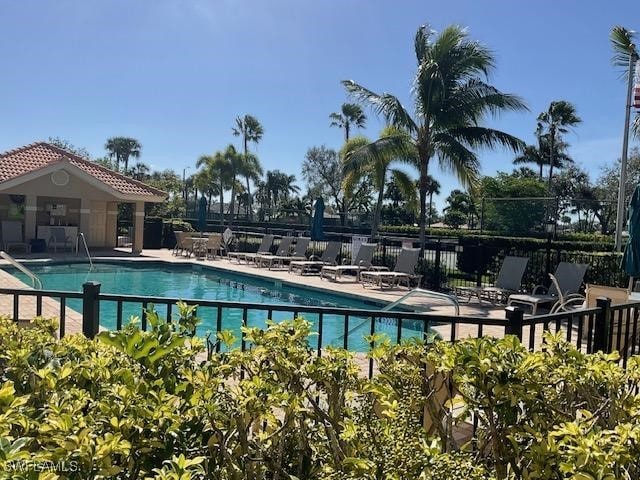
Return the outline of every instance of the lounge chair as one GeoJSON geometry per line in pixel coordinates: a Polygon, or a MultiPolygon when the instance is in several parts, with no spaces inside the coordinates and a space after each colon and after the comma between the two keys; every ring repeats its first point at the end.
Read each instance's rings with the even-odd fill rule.
{"type": "Polygon", "coordinates": [[[311,256],[308,260],[300,261],[291,261],[289,264],[289,272],[299,271],[300,274],[303,275],[310,272],[317,273],[325,266],[336,265],[338,257],[341,251],[342,243],[338,241],[329,241],[321,257],[311,256]]]}
{"type": "Polygon", "coordinates": [[[286,262],[290,262],[293,260],[299,260],[306,259],[306,252],[309,246],[310,238],[298,237],[292,253],[283,255],[263,255],[256,258],[256,263],[259,267],[266,266],[270,269],[274,266],[278,265],[282,268],[286,262]]]}
{"type": "Polygon", "coordinates": [[[12,247],[23,247],[28,254],[31,250],[29,243],[25,241],[23,233],[23,226],[21,221],[2,221],[2,240],[3,248],[8,254],[12,247]]]}
{"type": "Polygon", "coordinates": [[[286,237],[282,237],[279,244],[275,254],[273,254],[270,252],[259,252],[255,254],[247,254],[243,257],[247,263],[252,262],[258,267],[262,258],[267,257],[285,256],[290,255],[291,247],[293,243],[294,237],[286,237]]]}
{"type": "Polygon", "coordinates": [[[532,311],[531,315],[536,315],[537,310],[540,305],[551,305],[550,311],[553,312],[562,308],[567,301],[572,301],[578,296],[578,292],[582,284],[586,272],[588,268],[588,264],[575,264],[567,262],[560,262],[557,267],[555,274],[550,274],[552,285],[547,289],[543,286],[539,285],[533,288],[532,294],[513,294],[509,296],[508,305],[518,304],[531,306],[532,311]]]}
{"type": "Polygon", "coordinates": [[[343,274],[351,272],[356,274],[356,280],[359,281],[361,272],[369,269],[372,267],[372,260],[377,244],[369,243],[363,243],[359,249],[354,264],[350,265],[326,266],[322,267],[320,274],[320,279],[331,279],[336,282],[343,274]]]}
{"type": "Polygon", "coordinates": [[[529,260],[527,257],[506,256],[503,261],[495,282],[495,286],[461,287],[456,287],[455,292],[458,297],[467,297],[469,302],[474,295],[481,303],[483,298],[488,300],[492,303],[504,303],[510,294],[516,293],[520,290],[524,273],[529,260]]]}
{"type": "Polygon", "coordinates": [[[369,283],[383,288],[385,284],[391,287],[397,286],[402,282],[406,283],[407,288],[411,288],[412,281],[416,281],[419,286],[422,276],[415,274],[415,270],[418,263],[420,250],[419,248],[403,248],[397,258],[393,271],[364,271],[360,273],[360,279],[364,288],[369,283]]]}
{"type": "MultiPolygon", "coordinates": [[[[269,234],[263,236],[260,246],[258,248],[258,253],[269,253],[271,246],[273,242],[274,236],[269,234]]],[[[235,258],[239,264],[241,259],[244,259],[248,252],[229,252],[227,256],[230,259],[235,258]]]]}

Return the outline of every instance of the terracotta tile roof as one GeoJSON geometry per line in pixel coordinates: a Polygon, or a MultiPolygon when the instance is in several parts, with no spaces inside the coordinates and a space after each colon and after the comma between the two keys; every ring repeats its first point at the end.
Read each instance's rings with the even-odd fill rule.
{"type": "Polygon", "coordinates": [[[161,196],[167,196],[165,192],[142,183],[90,161],[72,153],[45,142],[37,142],[0,154],[0,185],[4,182],[52,165],[59,162],[66,161],[120,193],[124,195],[161,196]]]}

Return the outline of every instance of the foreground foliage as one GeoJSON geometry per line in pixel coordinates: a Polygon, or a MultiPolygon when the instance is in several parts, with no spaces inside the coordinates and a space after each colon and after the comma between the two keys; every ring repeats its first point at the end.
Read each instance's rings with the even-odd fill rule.
{"type": "Polygon", "coordinates": [[[3,478],[140,479],[472,479],[514,478],[537,479],[591,479],[638,478],[640,398],[634,393],[638,384],[638,359],[632,359],[627,372],[617,367],[615,355],[585,355],[552,336],[543,352],[529,353],[515,338],[466,340],[453,345],[441,341],[429,348],[414,342],[392,347],[379,337],[370,353],[379,370],[370,381],[363,377],[363,359],[342,349],[325,350],[320,358],[309,346],[310,324],[301,319],[243,330],[251,351],[226,350],[237,341],[229,331],[218,335],[220,351],[205,357],[202,342],[193,336],[195,309],[181,304],[177,323],[167,324],[151,310],[147,313],[152,332],[142,332],[131,326],[121,332],[104,332],[94,342],[78,335],[55,340],[53,322],[36,318],[32,328],[21,329],[7,319],[0,319],[0,471],[3,478]],[[463,426],[472,413],[478,420],[478,434],[472,443],[463,426]]]}

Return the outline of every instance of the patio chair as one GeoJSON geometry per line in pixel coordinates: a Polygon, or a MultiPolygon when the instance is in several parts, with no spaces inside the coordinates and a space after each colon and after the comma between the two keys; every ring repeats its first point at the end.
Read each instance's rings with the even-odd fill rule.
{"type": "Polygon", "coordinates": [[[484,297],[492,303],[504,303],[510,294],[516,293],[520,290],[522,281],[529,259],[528,257],[505,256],[495,282],[495,286],[459,287],[454,288],[456,295],[460,297],[467,297],[469,302],[474,295],[480,303],[484,297]]]}
{"type": "Polygon", "coordinates": [[[419,286],[422,276],[415,274],[415,270],[418,263],[420,250],[419,248],[403,248],[397,258],[393,271],[364,271],[360,273],[360,279],[364,288],[368,284],[376,285],[382,288],[385,284],[391,287],[397,286],[402,282],[406,283],[407,288],[411,288],[411,282],[416,281],[419,286]]]}
{"type": "MultiPolygon", "coordinates": [[[[269,253],[271,246],[273,242],[274,236],[270,234],[263,236],[261,243],[258,248],[258,253],[269,253]]],[[[235,258],[239,264],[241,260],[249,252],[228,252],[227,256],[230,260],[235,258]]],[[[224,233],[223,236],[224,239],[224,233]]]]}
{"type": "Polygon", "coordinates": [[[351,272],[356,274],[356,280],[359,281],[361,272],[369,269],[372,267],[372,260],[377,244],[373,243],[363,243],[359,249],[354,264],[350,265],[325,266],[321,268],[320,276],[321,279],[331,279],[336,282],[343,274],[351,272]]]}
{"type": "Polygon", "coordinates": [[[235,237],[231,229],[227,227],[222,234],[221,251],[221,256],[225,252],[227,253],[231,251],[232,247],[235,237]]]}
{"type": "Polygon", "coordinates": [[[259,267],[266,266],[270,269],[274,266],[279,265],[283,267],[285,263],[295,260],[299,260],[306,259],[306,252],[310,242],[310,238],[302,237],[298,237],[293,251],[288,255],[264,255],[257,258],[256,262],[259,267]]]}
{"type": "Polygon", "coordinates": [[[221,234],[214,234],[209,236],[208,235],[206,246],[206,254],[207,258],[215,259],[218,253],[221,253],[223,248],[222,245],[222,241],[223,239],[221,234]]]}
{"type": "Polygon", "coordinates": [[[73,239],[69,236],[67,236],[65,228],[52,226],[50,229],[50,236],[47,245],[50,250],[52,246],[56,254],[58,246],[64,249],[69,248],[70,250],[73,248],[72,241],[73,239]]]}
{"type": "Polygon", "coordinates": [[[23,233],[23,226],[21,221],[2,221],[2,241],[3,249],[9,254],[12,247],[23,247],[28,254],[31,250],[29,243],[25,241],[23,233]]]}
{"type": "Polygon", "coordinates": [[[576,298],[581,297],[578,292],[582,284],[586,272],[588,268],[588,264],[575,264],[567,262],[560,262],[557,267],[555,274],[549,274],[553,284],[547,289],[543,286],[539,285],[533,288],[532,294],[513,294],[509,296],[508,305],[518,304],[531,306],[532,311],[531,315],[536,315],[539,305],[551,305],[550,312],[561,310],[568,301],[575,302],[576,298]]]}
{"type": "Polygon", "coordinates": [[[279,244],[275,254],[272,254],[270,251],[266,252],[258,252],[254,254],[245,254],[243,258],[244,258],[246,263],[252,262],[258,267],[262,258],[267,257],[285,256],[290,255],[290,250],[293,243],[294,237],[282,237],[279,244]]]}
{"type": "Polygon", "coordinates": [[[338,257],[341,251],[342,243],[338,241],[329,241],[321,257],[313,255],[308,260],[298,261],[297,260],[289,262],[289,272],[299,271],[300,274],[303,275],[310,272],[317,273],[325,266],[329,266],[336,265],[338,257]]]}
{"type": "Polygon", "coordinates": [[[173,249],[172,253],[175,257],[177,255],[181,248],[181,240],[186,236],[186,232],[182,231],[174,231],[174,234],[176,239],[176,243],[173,249]]]}

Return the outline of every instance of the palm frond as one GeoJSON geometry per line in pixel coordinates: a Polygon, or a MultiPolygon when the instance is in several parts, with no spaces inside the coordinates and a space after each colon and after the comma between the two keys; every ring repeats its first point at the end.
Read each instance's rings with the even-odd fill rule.
{"type": "Polygon", "coordinates": [[[488,148],[493,149],[497,147],[504,147],[516,152],[522,151],[526,146],[524,142],[516,137],[501,131],[489,128],[477,126],[464,126],[448,129],[446,134],[436,134],[437,141],[440,141],[439,136],[450,137],[463,144],[471,148],[488,148]]]}
{"type": "Polygon", "coordinates": [[[415,180],[403,170],[395,169],[396,168],[390,170],[391,177],[393,181],[398,188],[404,198],[407,199],[407,208],[413,212],[417,211],[419,203],[418,200],[418,191],[415,180]]]}
{"type": "Polygon", "coordinates": [[[624,69],[622,73],[626,79],[628,72],[628,68],[631,56],[638,58],[638,52],[635,43],[635,32],[618,25],[613,27],[610,35],[610,39],[614,53],[612,59],[613,64],[624,69]]]}
{"type": "Polygon", "coordinates": [[[370,105],[376,114],[381,115],[392,125],[414,132],[418,129],[411,116],[396,97],[390,94],[386,93],[379,95],[358,84],[351,80],[345,80],[342,83],[350,95],[363,103],[370,105]]]}
{"type": "Polygon", "coordinates": [[[640,138],[640,112],[635,114],[636,115],[633,121],[632,126],[632,131],[633,135],[637,138],[640,138]]]}
{"type": "Polygon", "coordinates": [[[478,183],[480,167],[476,154],[452,136],[448,134],[438,134],[436,140],[436,148],[438,156],[438,160],[441,168],[455,175],[463,186],[470,189],[475,189],[478,183]]]}

